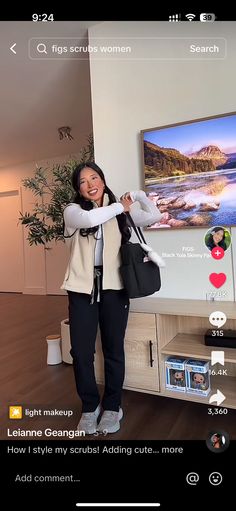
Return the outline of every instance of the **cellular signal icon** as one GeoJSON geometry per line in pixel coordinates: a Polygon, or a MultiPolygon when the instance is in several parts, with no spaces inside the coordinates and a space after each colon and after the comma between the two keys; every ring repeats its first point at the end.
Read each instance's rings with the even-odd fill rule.
{"type": "Polygon", "coordinates": [[[177,22],[181,20],[181,15],[179,14],[173,14],[175,15],[170,15],[169,18],[169,22],[177,22]]]}
{"type": "Polygon", "coordinates": [[[189,20],[187,21],[193,21],[193,19],[197,16],[194,14],[190,13],[184,16],[189,20]]]}

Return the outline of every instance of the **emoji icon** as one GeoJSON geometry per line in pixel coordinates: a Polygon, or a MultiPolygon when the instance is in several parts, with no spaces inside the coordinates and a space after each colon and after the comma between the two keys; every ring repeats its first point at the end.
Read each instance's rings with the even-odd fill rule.
{"type": "Polygon", "coordinates": [[[9,406],[9,418],[12,419],[22,419],[22,406],[9,406]]]}
{"type": "Polygon", "coordinates": [[[218,328],[222,327],[226,322],[227,318],[225,314],[223,312],[217,311],[216,312],[212,312],[209,317],[209,320],[212,325],[217,327],[218,328]]]}
{"type": "Polygon", "coordinates": [[[211,282],[214,287],[219,288],[225,283],[226,279],[226,275],[223,273],[211,273],[209,277],[210,282],[211,282]]]}
{"type": "Polygon", "coordinates": [[[211,485],[216,486],[220,485],[223,479],[222,474],[218,472],[212,472],[209,476],[209,480],[210,484],[213,484],[211,485]]]}

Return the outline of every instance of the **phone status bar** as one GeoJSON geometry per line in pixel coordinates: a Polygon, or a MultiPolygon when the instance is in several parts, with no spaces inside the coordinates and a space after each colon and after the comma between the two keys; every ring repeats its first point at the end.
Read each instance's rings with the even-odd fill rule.
{"type": "Polygon", "coordinates": [[[109,10],[109,6],[104,9],[99,4],[99,8],[93,7],[92,13],[86,6],[79,6],[78,10],[75,5],[69,5],[66,9],[58,5],[54,9],[49,8],[45,10],[29,7],[25,7],[17,6],[12,9],[11,5],[5,5],[4,12],[1,12],[1,21],[33,21],[33,15],[38,15],[41,19],[40,21],[45,22],[48,18],[50,14],[54,21],[84,21],[91,20],[91,16],[93,20],[98,22],[107,21],[133,22],[138,21],[155,21],[178,22],[184,22],[188,23],[199,22],[210,23],[220,21],[236,21],[236,13],[234,8],[226,9],[223,5],[219,6],[210,7],[203,4],[202,9],[201,7],[189,9],[184,11],[178,7],[163,6],[156,8],[152,8],[151,16],[144,12],[143,6],[135,6],[135,11],[130,15],[123,9],[109,10]]]}

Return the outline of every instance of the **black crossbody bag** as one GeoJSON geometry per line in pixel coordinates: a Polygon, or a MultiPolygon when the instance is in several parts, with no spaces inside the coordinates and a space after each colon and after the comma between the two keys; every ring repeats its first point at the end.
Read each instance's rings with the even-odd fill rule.
{"type": "Polygon", "coordinates": [[[136,227],[130,214],[126,213],[128,221],[133,229],[139,241],[139,243],[128,242],[122,245],[121,244],[120,253],[122,263],[120,267],[120,272],[124,287],[128,294],[129,298],[139,298],[151,295],[159,290],[161,286],[161,280],[159,267],[153,262],[148,259],[147,254],[141,246],[140,243],[147,243],[140,228],[136,227]]]}

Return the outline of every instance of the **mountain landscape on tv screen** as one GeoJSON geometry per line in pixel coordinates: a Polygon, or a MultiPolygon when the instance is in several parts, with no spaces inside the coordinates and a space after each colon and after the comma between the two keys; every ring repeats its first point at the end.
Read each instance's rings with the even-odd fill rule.
{"type": "Polygon", "coordinates": [[[161,178],[203,172],[214,171],[218,169],[231,168],[236,168],[236,153],[224,154],[219,147],[211,145],[202,148],[197,152],[186,155],[173,148],[165,148],[149,142],[144,141],[145,178],[154,177],[161,178]]]}
{"type": "Polygon", "coordinates": [[[223,225],[227,226],[236,225],[236,152],[225,153],[217,145],[207,145],[194,153],[182,154],[178,149],[162,147],[144,140],[145,185],[149,197],[157,206],[162,214],[162,219],[158,224],[154,224],[151,228],[201,226],[223,225]]]}

